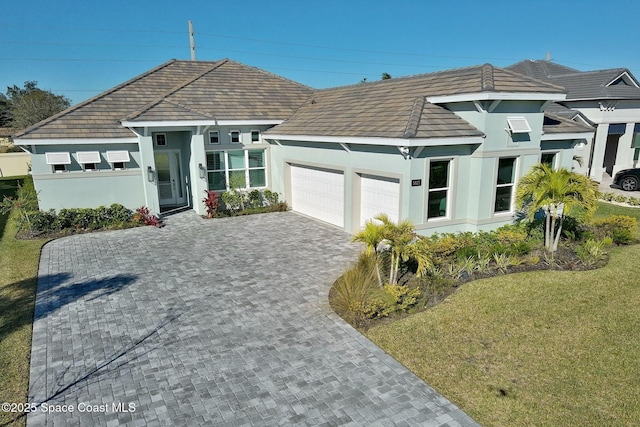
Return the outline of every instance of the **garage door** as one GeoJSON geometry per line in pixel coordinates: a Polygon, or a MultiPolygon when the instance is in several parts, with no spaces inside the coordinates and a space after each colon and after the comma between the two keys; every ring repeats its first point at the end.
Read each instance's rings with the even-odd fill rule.
{"type": "Polygon", "coordinates": [[[361,196],[360,225],[363,227],[366,221],[382,213],[387,214],[392,221],[397,222],[399,217],[399,199],[400,185],[398,179],[382,177],[362,174],[361,177],[361,196]]]}
{"type": "Polygon", "coordinates": [[[292,210],[344,228],[344,174],[340,171],[295,165],[291,165],[292,210]]]}

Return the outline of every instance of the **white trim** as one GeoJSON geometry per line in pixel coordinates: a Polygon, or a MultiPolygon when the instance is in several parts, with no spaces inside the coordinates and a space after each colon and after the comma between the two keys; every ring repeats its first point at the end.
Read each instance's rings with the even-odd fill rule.
{"type": "Polygon", "coordinates": [[[612,83],[621,78],[628,84],[629,83],[637,88],[639,87],[634,79],[625,71],[624,72],[620,74],[605,85],[605,87],[609,87],[612,83]]]}
{"type": "Polygon", "coordinates": [[[230,130],[229,133],[229,140],[231,144],[242,144],[242,133],[241,131],[236,129],[237,130],[230,130]],[[238,141],[233,141],[233,133],[237,133],[238,135],[238,141]]]}
{"type": "Polygon", "coordinates": [[[576,139],[588,139],[592,137],[596,133],[595,132],[573,133],[556,133],[552,134],[548,133],[543,133],[541,137],[541,141],[565,140],[576,139]]]}
{"type": "Polygon", "coordinates": [[[433,104],[487,100],[521,100],[560,101],[566,99],[566,94],[551,93],[523,92],[482,92],[478,93],[466,93],[460,94],[435,96],[427,97],[427,101],[433,104]]]}
{"type": "Polygon", "coordinates": [[[127,127],[165,127],[188,126],[232,126],[269,125],[277,125],[283,123],[285,120],[259,119],[254,120],[195,120],[191,121],[187,120],[173,120],[151,121],[121,121],[122,126],[127,127]]]}
{"type": "Polygon", "coordinates": [[[250,132],[250,143],[255,144],[259,144],[261,140],[261,131],[257,129],[251,129],[250,132]],[[253,138],[253,133],[257,131],[258,137],[257,141],[254,141],[253,138]]]}
{"type": "MultiPolygon", "coordinates": [[[[400,138],[362,137],[326,136],[298,135],[270,134],[262,136],[267,140],[318,142],[371,145],[390,146],[405,146],[409,147],[430,146],[464,145],[477,144],[482,144],[486,138],[482,136],[469,137],[433,138],[414,138],[410,139],[400,138]]],[[[273,141],[279,144],[277,141],[273,141]]]]}
{"type": "Polygon", "coordinates": [[[45,153],[46,164],[51,165],[64,165],[71,164],[71,157],[69,152],[49,152],[45,153]]]}
{"type": "Polygon", "coordinates": [[[218,130],[213,130],[215,131],[208,131],[208,137],[207,144],[210,145],[219,145],[221,144],[220,133],[218,130]],[[217,136],[218,142],[211,142],[211,134],[213,133],[217,134],[217,136]]]}
{"type": "Polygon", "coordinates": [[[18,139],[14,140],[14,145],[83,145],[106,144],[117,144],[121,143],[136,144],[140,141],[135,137],[133,138],[92,138],[54,139],[18,139]]]}
{"type": "Polygon", "coordinates": [[[166,133],[156,133],[153,138],[154,141],[154,145],[160,147],[164,147],[168,146],[168,142],[166,133]],[[158,140],[158,139],[161,135],[163,138],[163,142],[161,145],[158,140]]]}
{"type": "Polygon", "coordinates": [[[101,163],[101,159],[99,151],[80,151],[76,153],[76,158],[78,163],[81,164],[97,163],[101,163]]]}

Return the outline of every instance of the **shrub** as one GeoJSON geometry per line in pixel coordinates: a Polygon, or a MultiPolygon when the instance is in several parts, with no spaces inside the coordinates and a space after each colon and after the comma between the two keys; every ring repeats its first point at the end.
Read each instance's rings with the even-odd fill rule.
{"type": "Polygon", "coordinates": [[[266,200],[269,205],[275,205],[279,203],[279,196],[277,192],[274,192],[268,189],[267,189],[265,190],[264,191],[264,199],[266,200]]]}
{"type": "Polygon", "coordinates": [[[220,202],[220,193],[210,190],[205,190],[206,196],[202,201],[205,205],[207,213],[207,217],[210,218],[216,217],[218,214],[218,210],[220,202]]]}
{"type": "Polygon", "coordinates": [[[146,225],[150,225],[158,227],[162,227],[164,225],[162,220],[158,217],[150,212],[149,208],[145,206],[136,209],[136,212],[133,216],[133,221],[137,223],[141,223],[146,225]]]}
{"type": "Polygon", "coordinates": [[[576,247],[576,254],[583,264],[589,267],[593,266],[604,260],[607,255],[607,247],[612,244],[611,238],[605,238],[601,240],[589,239],[582,244],[576,247]]]}
{"type": "Polygon", "coordinates": [[[264,197],[263,193],[259,190],[256,189],[251,191],[248,194],[248,203],[249,207],[254,208],[258,208],[263,206],[264,204],[264,197]]]}
{"type": "Polygon", "coordinates": [[[601,195],[601,199],[607,201],[611,201],[615,198],[615,194],[611,192],[606,192],[601,195]]]}
{"type": "Polygon", "coordinates": [[[362,326],[368,317],[366,313],[371,311],[370,305],[375,296],[379,294],[380,290],[377,284],[377,280],[375,270],[375,261],[372,255],[365,253],[360,255],[357,263],[350,269],[345,272],[334,284],[329,293],[329,300],[331,305],[335,312],[351,324],[355,326],[362,326]]]}
{"type": "Polygon", "coordinates": [[[627,203],[628,199],[626,196],[622,195],[616,195],[613,200],[616,202],[621,203],[627,203]]]}
{"type": "Polygon", "coordinates": [[[112,223],[126,224],[131,222],[133,218],[133,212],[129,209],[120,204],[112,204],[108,209],[108,214],[112,223]]]}
{"type": "Polygon", "coordinates": [[[629,197],[628,200],[628,204],[632,206],[640,206],[640,198],[633,197],[629,197]]]}
{"type": "Polygon", "coordinates": [[[637,220],[633,217],[622,215],[613,215],[608,217],[595,220],[591,223],[590,231],[597,240],[601,240],[606,237],[611,238],[615,244],[625,244],[631,242],[633,239],[633,234],[636,228],[637,220]]]}

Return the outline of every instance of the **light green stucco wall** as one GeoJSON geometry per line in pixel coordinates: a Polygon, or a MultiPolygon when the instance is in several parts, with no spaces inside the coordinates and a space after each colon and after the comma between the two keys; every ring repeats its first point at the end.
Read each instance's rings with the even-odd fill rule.
{"type": "Polygon", "coordinates": [[[37,146],[35,154],[31,154],[32,173],[36,190],[38,194],[40,209],[46,210],[67,208],[107,206],[114,203],[119,203],[132,210],[146,204],[143,190],[143,178],[140,167],[140,158],[137,144],[125,144],[77,144],[45,145],[37,146]],[[67,166],[67,172],[53,174],[51,165],[46,164],[46,152],[70,152],[72,163],[67,166]],[[102,162],[97,165],[98,171],[83,171],[81,166],[77,161],[77,151],[100,151],[102,162]],[[130,155],[130,162],[126,164],[126,170],[112,170],[106,159],[106,151],[127,150],[130,155]]]}

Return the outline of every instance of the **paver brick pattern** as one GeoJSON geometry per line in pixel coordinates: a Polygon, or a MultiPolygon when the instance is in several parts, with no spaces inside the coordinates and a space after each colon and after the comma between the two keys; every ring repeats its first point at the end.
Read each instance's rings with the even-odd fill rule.
{"type": "Polygon", "coordinates": [[[204,220],[191,211],[169,217],[163,229],[149,227],[66,237],[46,244],[41,255],[35,315],[29,400],[42,406],[28,416],[28,426],[77,426],[81,425],[138,426],[248,425],[457,426],[477,425],[473,420],[340,319],[328,306],[327,295],[331,284],[356,256],[358,248],[344,231],[289,212],[211,220],[204,220]],[[52,405],[72,405],[75,412],[51,412],[52,405]],[[131,412],[118,411],[117,403],[131,412]]]}

